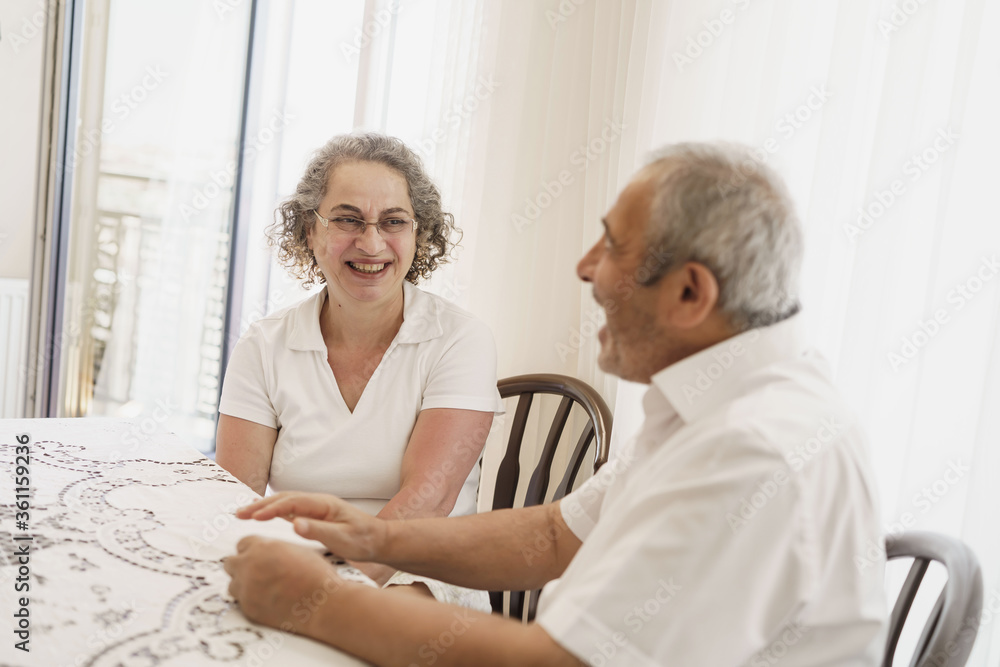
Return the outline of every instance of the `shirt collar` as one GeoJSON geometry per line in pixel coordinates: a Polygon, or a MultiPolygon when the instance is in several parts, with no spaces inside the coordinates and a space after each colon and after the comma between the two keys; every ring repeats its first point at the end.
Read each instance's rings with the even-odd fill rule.
{"type": "Polygon", "coordinates": [[[427,293],[408,282],[404,281],[403,285],[404,297],[404,321],[396,337],[396,343],[419,343],[439,337],[443,334],[444,328],[441,319],[442,312],[448,307],[448,302],[441,298],[427,293]]]}
{"type": "MultiPolygon", "coordinates": [[[[404,320],[394,340],[396,344],[411,343],[418,343],[433,339],[443,334],[441,314],[448,304],[443,300],[426,293],[405,280],[403,284],[404,308],[404,320]]],[[[320,314],[327,295],[325,288],[305,300],[295,308],[291,318],[291,332],[288,339],[288,347],[293,350],[327,352],[320,326],[320,314]]]]}
{"type": "Polygon", "coordinates": [[[795,315],[771,326],[754,329],[729,338],[669,366],[652,376],[652,384],[657,388],[685,422],[690,423],[709,413],[743,392],[745,379],[755,372],[773,363],[796,358],[806,350],[801,334],[801,315],[795,315]]]}

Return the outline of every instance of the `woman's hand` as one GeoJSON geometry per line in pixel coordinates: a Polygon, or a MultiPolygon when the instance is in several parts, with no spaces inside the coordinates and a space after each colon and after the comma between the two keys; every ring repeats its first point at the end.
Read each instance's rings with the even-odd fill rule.
{"type": "MultiPolygon", "coordinates": [[[[334,568],[316,550],[282,541],[252,536],[241,539],[237,546],[237,554],[224,559],[224,569],[232,578],[228,591],[239,603],[244,614],[249,620],[283,630],[309,636],[317,636],[316,617],[333,595],[345,585],[334,568]]],[[[328,612],[336,605],[329,605],[328,612]]]]}
{"type": "Polygon", "coordinates": [[[282,518],[292,522],[295,530],[300,536],[322,542],[332,553],[349,560],[362,561],[375,561],[386,542],[387,527],[384,521],[369,515],[338,498],[325,494],[293,492],[281,492],[260,500],[236,511],[237,518],[265,521],[275,518],[282,518]]]}

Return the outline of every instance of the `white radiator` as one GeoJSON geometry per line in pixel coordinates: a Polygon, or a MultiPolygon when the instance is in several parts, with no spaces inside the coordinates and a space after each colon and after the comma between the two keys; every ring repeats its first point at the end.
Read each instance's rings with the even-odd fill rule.
{"type": "Polygon", "coordinates": [[[21,371],[26,367],[27,347],[27,335],[29,311],[29,281],[25,279],[0,279],[0,418],[21,418],[24,404],[25,388],[23,384],[26,374],[21,371]]]}

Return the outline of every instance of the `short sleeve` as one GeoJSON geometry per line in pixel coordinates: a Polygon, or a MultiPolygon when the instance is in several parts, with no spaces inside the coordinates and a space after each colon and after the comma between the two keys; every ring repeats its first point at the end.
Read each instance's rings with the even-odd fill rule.
{"type": "Polygon", "coordinates": [[[601,513],[601,509],[607,490],[628,468],[635,457],[636,439],[634,437],[625,441],[602,467],[580,487],[563,498],[560,502],[561,515],[567,526],[579,540],[584,541],[596,525],[601,513]]]}
{"type": "MultiPolygon", "coordinates": [[[[727,519],[727,514],[740,511],[741,498],[751,497],[781,464],[757,460],[738,477],[720,473],[699,476],[693,469],[650,492],[602,500],[601,515],[563,576],[543,592],[537,621],[551,637],[587,664],[626,667],[672,664],[744,664],[758,645],[758,638],[772,636],[803,599],[807,576],[794,538],[798,531],[795,484],[774,484],[773,497],[744,526],[727,519]],[[727,642],[717,642],[719,627],[727,628],[727,642]],[[713,619],[711,623],[691,624],[691,618],[713,619]]],[[[649,478],[629,476],[628,486],[649,485],[649,478]]],[[[565,518],[574,505],[562,505],[565,518]]],[[[586,485],[563,501],[587,490],[586,485]]],[[[578,503],[573,502],[586,511],[589,502],[578,503]]]]}
{"type": "Polygon", "coordinates": [[[444,408],[472,410],[499,414],[503,413],[503,405],[497,389],[496,346],[491,332],[486,324],[473,318],[468,318],[453,332],[437,362],[431,370],[423,393],[421,409],[444,408]]]}
{"type": "Polygon", "coordinates": [[[249,331],[238,341],[231,354],[225,374],[219,408],[220,413],[254,422],[275,429],[279,427],[276,411],[269,396],[264,351],[259,330],[252,325],[249,331]]]}
{"type": "Polygon", "coordinates": [[[607,487],[613,479],[613,462],[606,464],[580,487],[560,500],[560,511],[563,519],[571,531],[579,540],[584,541],[596,525],[607,487]]]}

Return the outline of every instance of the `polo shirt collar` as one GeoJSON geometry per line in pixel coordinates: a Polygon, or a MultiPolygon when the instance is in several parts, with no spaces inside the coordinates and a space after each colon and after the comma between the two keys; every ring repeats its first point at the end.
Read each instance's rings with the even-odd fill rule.
{"type": "Polygon", "coordinates": [[[447,304],[445,300],[431,295],[405,280],[403,284],[404,298],[404,320],[396,337],[396,342],[401,344],[408,343],[421,343],[441,336],[445,331],[440,317],[447,304]]]}
{"type": "Polygon", "coordinates": [[[761,369],[776,362],[795,359],[806,350],[801,332],[801,315],[796,315],[770,326],[754,329],[729,338],[669,366],[652,376],[652,382],[685,422],[690,423],[713,411],[743,392],[746,378],[761,369]]]}
{"type": "MultiPolygon", "coordinates": [[[[394,344],[417,343],[431,340],[443,334],[444,329],[441,320],[441,315],[446,303],[424,292],[405,280],[403,284],[404,300],[404,320],[394,340],[394,344]]],[[[288,346],[291,350],[328,352],[321,331],[319,318],[327,295],[325,287],[295,307],[291,317],[291,332],[288,339],[288,346]]]]}

